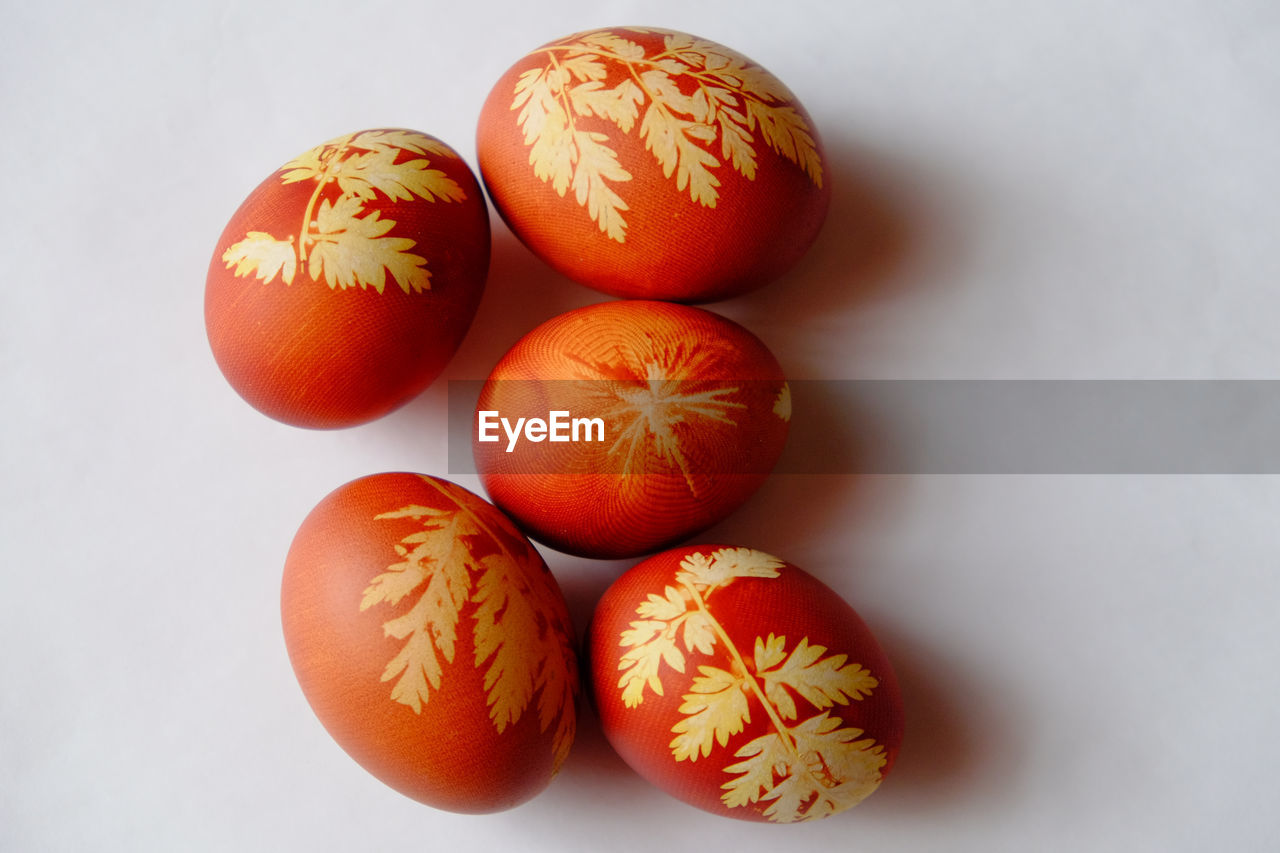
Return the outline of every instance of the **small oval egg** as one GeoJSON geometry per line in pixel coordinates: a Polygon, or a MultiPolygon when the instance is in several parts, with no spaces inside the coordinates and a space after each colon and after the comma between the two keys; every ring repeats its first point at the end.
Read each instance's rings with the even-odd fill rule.
{"type": "Polygon", "coordinates": [[[476,178],[456,152],[432,136],[405,129],[372,129],[344,135],[304,152],[267,177],[234,213],[218,242],[206,277],[205,324],[215,360],[232,387],[256,409],[282,422],[307,428],[340,428],[366,422],[390,412],[424,390],[443,369],[460,344],[476,312],[489,268],[490,238],[487,208],[476,178]]]}
{"type": "Polygon", "coordinates": [[[517,61],[496,83],[482,108],[477,135],[478,162],[491,199],[512,231],[545,262],[580,283],[617,296],[703,303],[738,295],[775,279],[797,262],[817,236],[830,204],[830,176],[815,125],[793,94],[769,71],[727,47],[685,33],[629,27],[610,27],[571,35],[541,46],[517,61]]]}
{"type": "Polygon", "coordinates": [[[903,708],[895,675],[878,643],[854,610],[823,583],[790,563],[754,549],[712,544],[680,547],[651,557],[627,571],[603,594],[587,636],[591,686],[605,736],[624,760],[645,779],[687,803],[726,817],[784,823],[822,818],[852,807],[874,791],[892,767],[903,737],[903,708]]]}
{"type": "Polygon", "coordinates": [[[308,702],[333,739],[366,770],[406,796],[441,809],[470,813],[492,812],[517,805],[545,789],[567,755],[574,737],[578,680],[571,622],[560,590],[539,554],[502,514],[478,496],[444,479],[408,473],[384,473],[357,479],[333,491],[312,510],[297,532],[285,564],[281,597],[283,631],[291,664],[308,702]]]}
{"type": "Polygon", "coordinates": [[[790,422],[790,392],[778,363],[764,343],[740,325],[703,309],[663,302],[619,301],[584,307],[548,320],[518,341],[493,369],[481,392],[473,438],[474,458],[488,496],[531,536],[561,551],[589,557],[618,558],[646,554],[685,538],[727,517],[763,483],[782,452],[790,422]]]}

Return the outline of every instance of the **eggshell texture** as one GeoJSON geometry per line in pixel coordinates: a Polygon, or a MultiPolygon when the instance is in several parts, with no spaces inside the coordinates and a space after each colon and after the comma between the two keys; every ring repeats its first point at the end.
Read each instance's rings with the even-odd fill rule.
{"type": "Polygon", "coordinates": [[[874,791],[893,764],[903,736],[903,710],[895,675],[877,642],[853,609],[811,574],[764,552],[718,544],[680,547],[654,556],[628,570],[607,590],[598,605],[588,634],[589,678],[605,736],[624,760],[642,776],[677,798],[713,813],[747,820],[789,822],[821,818],[853,806],[874,791]]]}
{"type": "Polygon", "coordinates": [[[439,139],[407,129],[373,129],[337,138],[307,151],[266,178],[235,212],[220,238],[209,267],[205,298],[206,330],[216,361],[231,385],[251,405],[275,419],[301,427],[330,428],[350,426],[380,417],[416,396],[436,378],[458,347],[477,310],[488,269],[490,246],[488,213],[479,184],[463,160],[439,139]]]}
{"type": "Polygon", "coordinates": [[[790,392],[777,361],[762,342],[740,325],[702,309],[662,302],[630,301],[592,305],[555,317],[528,333],[498,362],[482,389],[472,443],[476,464],[489,497],[533,537],[562,551],[588,557],[617,558],[649,553],[691,535],[725,518],[760,486],[781,454],[790,421],[790,392]],[[576,441],[510,441],[504,427],[496,430],[497,441],[481,442],[480,416],[487,411],[514,424],[521,418],[547,418],[555,410],[576,419],[600,418],[602,429],[580,431],[576,441]]]}
{"type": "Polygon", "coordinates": [[[336,742],[370,773],[405,795],[437,808],[470,813],[492,812],[517,805],[543,790],[566,757],[574,736],[577,675],[570,620],[560,590],[539,555],[502,514],[482,499],[447,480],[406,473],[385,473],[358,479],[331,492],[305,519],[290,548],[284,572],[281,605],[284,635],[291,663],[309,704],[336,742]]]}
{"type": "Polygon", "coordinates": [[[539,257],[570,278],[607,293],[625,297],[701,302],[734,296],[769,282],[791,267],[814,242],[831,200],[829,174],[814,123],[790,91],[772,74],[729,48],[685,34],[661,30],[616,27],[579,33],[546,44],[517,61],[497,82],[482,108],[477,137],[479,167],[491,197],[510,229],[539,257]]]}

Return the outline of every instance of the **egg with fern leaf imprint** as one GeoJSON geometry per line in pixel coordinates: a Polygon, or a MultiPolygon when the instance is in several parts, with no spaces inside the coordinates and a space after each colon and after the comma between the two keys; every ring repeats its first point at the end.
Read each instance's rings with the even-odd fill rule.
{"type": "Polygon", "coordinates": [[[769,71],[728,47],[685,33],[638,27],[610,27],[575,34],[544,44],[517,61],[495,84],[482,109],[476,136],[480,172],[497,210],[517,237],[548,264],[579,283],[619,297],[705,303],[737,295],[775,280],[794,265],[816,239],[830,205],[830,174],[814,122],[794,95],[769,71]]]}
{"type": "Polygon", "coordinates": [[[892,666],[858,614],[824,583],[796,566],[759,550],[718,544],[679,547],[648,558],[625,572],[606,591],[596,608],[586,642],[591,691],[606,739],[636,772],[671,795],[711,813],[747,820],[787,823],[830,817],[855,805],[875,791],[894,764],[904,732],[902,701],[892,666]]]}
{"type": "Polygon", "coordinates": [[[268,416],[294,426],[325,429],[351,426],[383,416],[419,394],[439,375],[460,344],[476,312],[489,267],[490,239],[487,207],[475,176],[458,154],[437,138],[408,129],[370,129],[339,137],[308,150],[269,175],[235,211],[216,245],[207,274],[204,305],[207,337],[220,370],[243,399],[268,416]]]}
{"type": "Polygon", "coordinates": [[[562,594],[539,554],[498,509],[447,479],[408,473],[383,473],[357,479],[331,492],[307,515],[288,550],[281,590],[282,627],[290,662],[309,705],[332,738],[369,773],[407,796],[440,809],[468,813],[492,812],[516,806],[544,790],[567,757],[575,732],[578,677],[573,630],[562,594]]]}

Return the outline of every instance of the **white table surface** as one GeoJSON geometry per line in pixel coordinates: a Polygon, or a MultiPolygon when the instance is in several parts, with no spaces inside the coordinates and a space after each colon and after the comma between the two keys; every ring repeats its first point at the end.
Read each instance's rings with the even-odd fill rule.
{"type": "MultiPolygon", "coordinates": [[[[206,346],[202,314],[204,275],[215,240],[240,199],[279,163],[318,142],[359,128],[401,124],[437,134],[474,162],[474,123],[489,86],[526,49],[577,30],[629,22],[684,30],[728,44],[770,68],[803,100],[823,135],[837,183],[828,227],[801,267],[768,289],[712,307],[753,328],[793,376],[814,379],[1280,379],[1280,6],[1268,1],[778,3],[600,2],[591,4],[267,2],[93,4],[49,1],[6,5],[0,35],[0,145],[5,169],[0,240],[0,850],[778,850],[1277,850],[1280,749],[1280,483],[1275,476],[777,476],[739,513],[702,538],[759,546],[808,568],[852,602],[881,638],[902,679],[909,726],[897,769],[869,801],[836,819],[781,829],[707,816],[654,790],[613,755],[588,713],[566,769],[544,794],[511,812],[475,818],[434,811],[392,792],[355,765],[322,731],[292,678],[278,624],[279,571],[297,523],[324,493],[353,477],[382,470],[443,471],[444,381],[399,412],[362,428],[317,434],[279,425],[249,409],[223,381],[206,346]]],[[[480,378],[513,341],[543,318],[603,298],[545,269],[495,221],[495,262],[476,324],[444,378],[480,378]]],[[[580,624],[624,563],[599,563],[546,552],[580,624]]]]}

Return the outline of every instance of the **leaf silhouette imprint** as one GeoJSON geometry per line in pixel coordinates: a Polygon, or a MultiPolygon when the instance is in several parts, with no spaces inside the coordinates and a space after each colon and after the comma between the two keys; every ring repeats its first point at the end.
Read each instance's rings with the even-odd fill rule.
{"type": "Polygon", "coordinates": [[[801,168],[816,186],[822,187],[823,169],[814,134],[788,92],[773,75],[723,46],[679,33],[631,29],[635,34],[653,32],[663,36],[662,49],[651,51],[638,42],[609,31],[587,32],[546,46],[532,53],[546,61],[519,74],[511,100],[535,175],[563,197],[569,191],[608,238],[625,243],[627,203],[615,186],[633,179],[620,160],[615,139],[584,118],[603,119],[623,135],[636,134],[667,177],[695,203],[714,209],[720,196],[717,170],[727,164],[747,180],[755,180],[758,167],[757,141],[801,168]]]}
{"type": "Polygon", "coordinates": [[[381,605],[398,606],[407,596],[416,595],[413,606],[382,624],[385,635],[405,642],[398,653],[388,662],[380,679],[395,682],[390,697],[418,713],[442,685],[446,664],[454,664],[459,631],[467,609],[474,643],[474,667],[485,670],[483,681],[490,720],[499,734],[522,717],[536,697],[540,730],[544,732],[555,722],[553,741],[556,769],[566,758],[574,736],[575,721],[573,711],[576,673],[571,664],[571,644],[566,628],[550,618],[560,606],[550,585],[529,578],[528,555],[515,553],[484,520],[455,495],[428,478],[422,478],[444,496],[445,508],[411,505],[375,516],[377,520],[414,519],[422,528],[405,536],[394,548],[401,560],[374,577],[363,593],[359,608],[362,612],[381,605]]]}
{"type": "Polygon", "coordinates": [[[696,435],[716,424],[735,429],[747,412],[747,404],[734,399],[742,390],[741,385],[698,376],[714,375],[715,365],[724,352],[712,343],[696,346],[681,343],[665,346],[651,339],[649,348],[638,352],[617,350],[613,363],[592,363],[579,359],[581,375],[590,381],[589,390],[596,408],[609,425],[607,434],[616,437],[608,449],[609,456],[617,459],[622,476],[649,472],[649,456],[678,472],[693,495],[700,493],[695,470],[682,446],[682,436],[696,435]]]}
{"type": "Polygon", "coordinates": [[[755,639],[752,650],[738,649],[708,603],[717,591],[743,578],[777,578],[784,562],[761,552],[743,548],[720,548],[709,554],[694,552],[682,560],[673,585],[651,595],[635,609],[638,618],[621,634],[620,687],[625,707],[635,708],[643,702],[646,690],[663,696],[662,668],[686,674],[692,656],[713,657],[722,665],[700,664],[677,710],[682,717],[672,726],[671,752],[676,761],[707,759],[761,713],[768,722],[767,731],[734,751],[735,761],[722,769],[733,777],[722,784],[721,802],[730,809],[761,803],[764,817],[776,822],[810,820],[836,813],[861,801],[878,787],[886,761],[884,748],[860,729],[848,726],[829,710],[868,697],[880,684],[869,670],[803,637],[789,647],[786,637],[771,633],[755,639]],[[795,699],[800,698],[818,713],[802,714],[795,699]]]}
{"type": "Polygon", "coordinates": [[[268,284],[278,276],[288,286],[303,267],[314,282],[324,282],[331,288],[370,287],[382,294],[389,273],[405,293],[420,293],[431,288],[426,259],[409,251],[417,245],[413,239],[388,235],[397,222],[366,206],[380,197],[393,202],[414,200],[452,202],[465,200],[464,190],[444,172],[431,167],[431,157],[455,158],[451,149],[431,137],[408,130],[371,130],[343,136],[313,148],[281,167],[280,185],[310,182],[315,185],[295,234],[282,238],[256,229],[226,249],[220,258],[236,277],[252,275],[268,284]]]}

